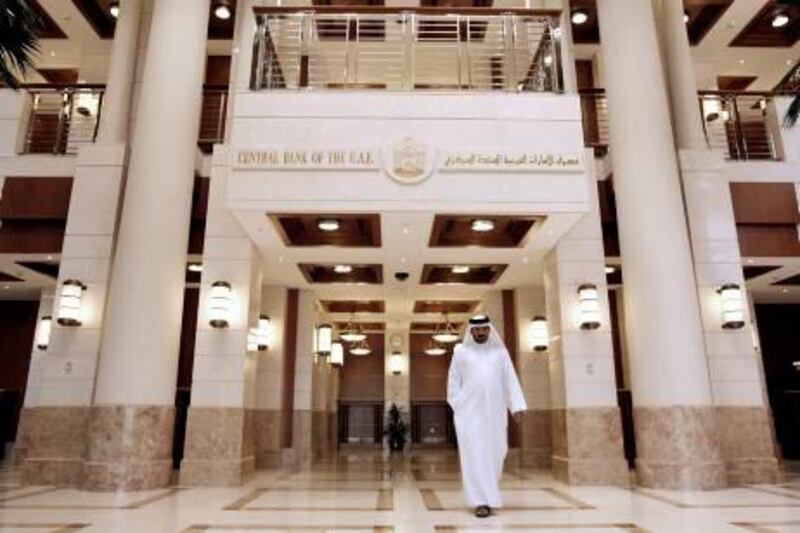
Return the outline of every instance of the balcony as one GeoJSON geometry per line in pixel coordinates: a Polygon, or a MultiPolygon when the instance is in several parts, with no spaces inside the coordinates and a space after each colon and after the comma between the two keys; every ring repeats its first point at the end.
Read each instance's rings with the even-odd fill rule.
{"type": "MultiPolygon", "coordinates": [[[[26,154],[38,154],[75,155],[81,146],[95,142],[102,112],[105,87],[100,85],[51,86],[46,85],[27,85],[26,89],[28,96],[28,110],[24,139],[20,152],[26,154]]],[[[210,153],[213,145],[224,142],[228,86],[205,86],[203,93],[203,98],[198,146],[204,153],[210,153]]]]}
{"type": "Polygon", "coordinates": [[[359,12],[317,7],[310,11],[302,11],[295,8],[257,8],[257,26],[251,82],[251,90],[310,90],[466,91],[561,92],[563,85],[561,71],[559,11],[466,9],[443,15],[440,10],[419,8],[413,11],[401,11],[391,8],[359,7],[359,12]]]}
{"type": "MultiPolygon", "coordinates": [[[[707,144],[710,149],[722,151],[727,159],[733,161],[779,161],[784,159],[780,142],[780,122],[775,104],[776,94],[766,93],[703,91],[698,94],[698,103],[707,144]]],[[[585,146],[595,148],[596,154],[603,155],[609,147],[609,124],[607,99],[603,89],[580,90],[585,146]]]]}

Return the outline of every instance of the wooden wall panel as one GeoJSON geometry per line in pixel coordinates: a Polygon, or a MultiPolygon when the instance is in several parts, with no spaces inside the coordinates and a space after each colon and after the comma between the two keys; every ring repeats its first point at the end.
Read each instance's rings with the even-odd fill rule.
{"type": "Polygon", "coordinates": [[[798,241],[798,234],[797,225],[737,225],[737,231],[741,255],[745,257],[795,257],[800,256],[800,241],[798,241]]]}
{"type": "Polygon", "coordinates": [[[4,447],[4,442],[14,441],[16,435],[19,413],[25,393],[36,324],[39,301],[0,301],[0,447],[4,447]]]}
{"type": "Polygon", "coordinates": [[[293,437],[294,386],[297,354],[298,316],[298,307],[299,291],[295,289],[289,289],[287,295],[286,316],[284,334],[284,354],[282,388],[283,394],[281,412],[281,448],[288,448],[292,447],[293,437]]]}
{"type": "Polygon", "coordinates": [[[348,344],[345,344],[345,360],[340,372],[339,399],[344,402],[383,402],[385,393],[384,388],[385,364],[384,333],[369,333],[367,338],[373,352],[365,356],[355,356],[348,353],[348,344]]]}
{"type": "Polygon", "coordinates": [[[66,219],[69,209],[72,184],[72,178],[56,177],[31,178],[27,177],[7,177],[4,182],[0,202],[0,219],[66,219]]]}
{"type": "Polygon", "coordinates": [[[431,338],[430,334],[410,334],[410,402],[435,402],[446,401],[447,393],[447,375],[453,351],[449,350],[447,354],[437,357],[428,356],[423,352],[428,346],[431,338]]]}
{"type": "Polygon", "coordinates": [[[794,183],[782,182],[780,183],[731,183],[730,187],[735,217],[737,224],[795,224],[800,223],[800,217],[794,183]]]}

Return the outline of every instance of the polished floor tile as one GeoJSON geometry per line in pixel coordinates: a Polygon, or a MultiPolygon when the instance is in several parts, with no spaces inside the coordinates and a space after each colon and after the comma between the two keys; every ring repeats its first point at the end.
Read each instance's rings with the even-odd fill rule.
{"type": "Polygon", "coordinates": [[[572,487],[556,482],[548,472],[509,468],[500,483],[506,506],[487,519],[478,519],[462,503],[457,456],[451,452],[418,453],[408,458],[384,458],[380,453],[343,454],[308,469],[295,471],[259,471],[246,486],[230,488],[206,488],[176,487],[153,491],[114,494],[94,493],[55,487],[27,487],[20,485],[17,471],[0,470],[0,532],[31,533],[103,532],[208,533],[254,532],[281,533],[455,533],[549,531],[605,533],[610,532],[669,532],[687,533],[744,532],[777,533],[800,532],[800,469],[790,464],[785,481],[774,485],[758,485],[714,491],[669,491],[639,488],[593,487],[572,487]]]}

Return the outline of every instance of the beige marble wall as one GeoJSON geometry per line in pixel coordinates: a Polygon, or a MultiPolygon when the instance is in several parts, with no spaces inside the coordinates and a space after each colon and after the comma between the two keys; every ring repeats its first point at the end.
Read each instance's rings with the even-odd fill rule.
{"type": "Polygon", "coordinates": [[[521,445],[520,456],[523,467],[536,468],[550,468],[552,452],[552,418],[550,409],[531,409],[525,412],[521,428],[521,445]]]}
{"type": "Polygon", "coordinates": [[[776,446],[773,430],[773,421],[769,409],[761,407],[716,407],[720,446],[726,469],[729,483],[733,485],[760,483],[777,483],[782,476],[776,455],[776,446]]]}
{"type": "Polygon", "coordinates": [[[627,486],[630,482],[630,476],[627,464],[623,454],[623,441],[619,409],[611,407],[584,407],[586,408],[554,409],[551,415],[552,441],[552,465],[553,475],[558,479],[572,485],[610,485],[627,486]]]}
{"type": "Polygon", "coordinates": [[[90,491],[145,490],[169,486],[171,480],[173,435],[175,410],[173,406],[124,405],[99,405],[92,407],[88,424],[88,435],[89,443],[87,457],[83,470],[83,488],[90,491]]]}
{"type": "Polygon", "coordinates": [[[325,459],[331,456],[330,435],[330,419],[328,411],[314,411],[312,414],[312,444],[314,452],[314,460],[325,459]]]}
{"type": "Polygon", "coordinates": [[[670,407],[634,407],[634,413],[637,453],[636,467],[639,483],[646,487],[673,489],[712,489],[728,485],[725,466],[721,459],[720,441],[715,409],[711,407],[674,406],[670,407]]]}
{"type": "Polygon", "coordinates": [[[289,467],[296,467],[310,464],[313,457],[312,435],[313,419],[313,413],[311,410],[295,409],[293,413],[293,438],[292,447],[282,449],[282,466],[289,467]]]}
{"type": "Polygon", "coordinates": [[[254,425],[254,436],[256,468],[260,469],[273,468],[278,467],[280,463],[280,418],[281,414],[280,410],[274,409],[253,409],[254,425]]]}
{"type": "Polygon", "coordinates": [[[188,414],[184,458],[181,464],[180,479],[182,484],[192,486],[237,486],[243,484],[255,470],[256,462],[256,413],[252,410],[233,407],[190,407],[188,414]]]}
{"type": "Polygon", "coordinates": [[[86,453],[86,438],[88,407],[44,407],[24,408],[21,417],[21,430],[18,438],[20,451],[23,455],[22,476],[24,483],[34,485],[46,485],[73,486],[79,484],[83,473],[83,463],[86,453]]]}

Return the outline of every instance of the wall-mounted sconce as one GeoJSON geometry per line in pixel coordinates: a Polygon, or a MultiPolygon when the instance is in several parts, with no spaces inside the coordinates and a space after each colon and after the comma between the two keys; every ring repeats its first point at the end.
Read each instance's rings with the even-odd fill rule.
{"type": "Polygon", "coordinates": [[[795,370],[800,371],[800,360],[796,361],[795,360],[792,364],[795,369],[795,370]]]}
{"type": "Polygon", "coordinates": [[[725,329],[741,329],[744,325],[744,314],[742,294],[740,286],[736,284],[725,284],[718,289],[722,305],[722,327],[725,329]]]}
{"type": "Polygon", "coordinates": [[[69,279],[64,281],[62,286],[57,323],[63,326],[71,327],[82,326],[82,319],[82,293],[86,290],[86,286],[78,280],[73,279],[69,279]]]}
{"type": "Polygon", "coordinates": [[[389,359],[389,368],[390,372],[394,375],[401,375],[403,370],[403,358],[401,352],[393,352],[389,359]]]}
{"type": "Polygon", "coordinates": [[[341,342],[335,341],[331,344],[330,362],[332,366],[336,368],[341,368],[344,363],[344,348],[341,342]]]}
{"type": "Polygon", "coordinates": [[[212,327],[217,328],[225,328],[229,327],[231,309],[232,291],[231,286],[228,282],[222,281],[217,281],[212,284],[210,295],[209,310],[209,322],[212,327]]]}
{"type": "Polygon", "coordinates": [[[579,286],[578,290],[580,314],[580,328],[586,330],[592,330],[600,327],[600,310],[598,296],[598,291],[596,285],[588,283],[579,286]]]}
{"type": "Polygon", "coordinates": [[[43,316],[40,320],[38,330],[36,336],[36,345],[37,349],[44,351],[48,349],[52,326],[52,316],[43,316]]]}
{"type": "Polygon", "coordinates": [[[529,332],[531,333],[529,337],[531,349],[537,352],[546,351],[549,346],[549,332],[546,318],[542,316],[537,316],[532,319],[529,332]]]}
{"type": "Polygon", "coordinates": [[[257,351],[264,351],[268,350],[270,342],[271,326],[270,318],[266,315],[260,315],[258,322],[258,326],[252,330],[252,333],[257,351]]]}
{"type": "Polygon", "coordinates": [[[318,326],[316,332],[316,353],[321,356],[328,356],[331,352],[333,340],[333,327],[329,324],[323,324],[318,326]]]}

